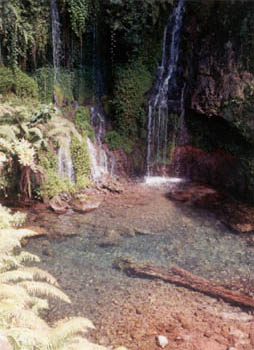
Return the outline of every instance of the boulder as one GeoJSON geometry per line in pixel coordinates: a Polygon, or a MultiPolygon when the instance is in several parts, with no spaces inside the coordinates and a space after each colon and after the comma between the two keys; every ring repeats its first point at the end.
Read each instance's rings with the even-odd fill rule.
{"type": "Polygon", "coordinates": [[[100,205],[102,201],[102,200],[98,198],[88,197],[89,198],[76,198],[72,199],[69,203],[70,207],[75,211],[82,213],[86,213],[94,210],[98,208],[100,205]]]}
{"type": "Polygon", "coordinates": [[[70,207],[67,201],[63,199],[62,199],[60,195],[56,195],[49,201],[49,205],[51,209],[53,209],[54,212],[58,214],[63,214],[67,212],[67,211],[70,207]]]}

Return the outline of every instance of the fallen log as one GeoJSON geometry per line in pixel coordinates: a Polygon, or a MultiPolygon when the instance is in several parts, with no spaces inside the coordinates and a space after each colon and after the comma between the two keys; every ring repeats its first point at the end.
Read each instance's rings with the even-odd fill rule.
{"type": "Polygon", "coordinates": [[[241,306],[250,307],[254,307],[254,299],[249,296],[239,293],[239,292],[230,290],[223,287],[215,284],[201,277],[181,268],[177,266],[172,266],[170,270],[168,270],[158,267],[152,265],[148,263],[146,264],[141,264],[126,258],[121,258],[114,263],[115,267],[123,271],[129,275],[145,278],[159,279],[164,281],[188,288],[205,294],[213,297],[220,298],[232,304],[236,304],[241,306]]]}

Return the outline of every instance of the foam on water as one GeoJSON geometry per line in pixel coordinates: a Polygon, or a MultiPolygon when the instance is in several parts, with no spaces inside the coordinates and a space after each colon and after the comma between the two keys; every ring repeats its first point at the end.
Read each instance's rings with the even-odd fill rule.
{"type": "Polygon", "coordinates": [[[145,184],[151,186],[157,186],[162,185],[166,183],[178,183],[186,181],[184,178],[172,177],[153,176],[146,176],[144,180],[145,184]]]}

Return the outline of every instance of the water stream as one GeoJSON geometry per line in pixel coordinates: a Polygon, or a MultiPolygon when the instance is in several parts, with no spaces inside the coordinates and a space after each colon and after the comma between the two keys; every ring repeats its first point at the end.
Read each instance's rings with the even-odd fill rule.
{"type": "Polygon", "coordinates": [[[164,31],[162,55],[161,64],[158,68],[157,78],[155,84],[154,92],[149,100],[148,106],[147,125],[147,143],[146,166],[146,172],[147,176],[153,175],[153,166],[155,163],[166,164],[168,153],[167,149],[168,145],[168,117],[170,111],[178,110],[179,100],[175,95],[178,89],[176,75],[178,67],[181,29],[183,20],[183,16],[185,8],[184,4],[184,0],[179,0],[178,4],[175,8],[164,31]]]}
{"type": "Polygon", "coordinates": [[[96,105],[91,108],[90,112],[91,118],[91,125],[93,126],[95,133],[95,137],[96,139],[94,143],[88,138],[88,149],[90,154],[91,164],[91,170],[92,180],[96,181],[105,175],[113,176],[115,167],[115,160],[113,152],[110,152],[104,142],[106,130],[106,123],[105,116],[101,107],[96,105]]]}
{"type": "Polygon", "coordinates": [[[54,80],[54,87],[57,83],[57,76],[60,65],[61,53],[61,29],[60,18],[56,0],[52,0],[50,1],[51,15],[52,37],[53,55],[53,60],[54,80]]]}
{"type": "Polygon", "coordinates": [[[58,173],[61,178],[65,178],[67,179],[73,183],[75,182],[75,173],[71,155],[71,151],[70,148],[71,144],[71,140],[67,139],[64,145],[61,145],[58,150],[58,173]]]}

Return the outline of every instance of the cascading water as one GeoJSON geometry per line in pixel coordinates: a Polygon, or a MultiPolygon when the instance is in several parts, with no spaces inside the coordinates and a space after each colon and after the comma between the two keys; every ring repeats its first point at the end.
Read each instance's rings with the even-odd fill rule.
{"type": "Polygon", "coordinates": [[[91,119],[91,124],[94,129],[96,138],[96,142],[94,145],[89,138],[88,141],[88,149],[90,154],[91,164],[91,171],[92,179],[95,181],[99,179],[105,175],[109,175],[113,176],[114,174],[115,163],[114,154],[108,150],[104,143],[105,134],[106,128],[105,116],[101,108],[97,106],[93,106],[90,111],[91,119]]]}
{"type": "Polygon", "coordinates": [[[51,11],[51,16],[52,34],[53,54],[53,60],[54,80],[54,87],[57,83],[57,76],[60,65],[61,49],[61,31],[60,26],[61,28],[60,22],[60,18],[56,0],[52,0],[50,1],[51,11]]]}
{"type": "Polygon", "coordinates": [[[156,163],[165,165],[167,161],[168,135],[168,120],[169,112],[178,112],[180,100],[178,96],[177,97],[179,89],[177,79],[177,73],[179,57],[180,37],[185,7],[184,4],[184,0],[179,0],[178,4],[174,10],[172,15],[169,20],[168,24],[164,31],[163,46],[161,65],[158,68],[157,78],[155,84],[154,92],[149,100],[148,106],[147,127],[147,143],[146,166],[146,172],[147,176],[153,175],[153,165],[156,163]]]}
{"type": "Polygon", "coordinates": [[[66,144],[61,145],[58,150],[58,173],[61,178],[65,178],[74,183],[75,181],[75,173],[71,156],[70,146],[71,142],[68,138],[65,143],[66,144]]]}

